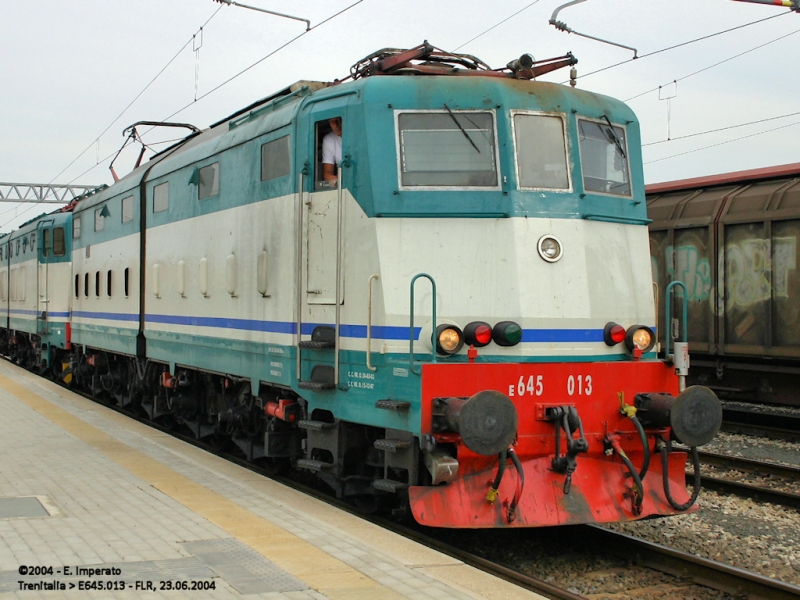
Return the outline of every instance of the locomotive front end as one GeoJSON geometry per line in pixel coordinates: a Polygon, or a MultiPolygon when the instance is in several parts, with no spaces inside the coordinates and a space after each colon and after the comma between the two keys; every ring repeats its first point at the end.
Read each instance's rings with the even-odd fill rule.
{"type": "Polygon", "coordinates": [[[694,447],[709,442],[720,428],[721,410],[718,400],[708,389],[694,386],[679,393],[673,369],[662,361],[632,362],[491,365],[476,363],[453,365],[425,365],[422,370],[425,435],[424,461],[431,478],[431,486],[416,486],[409,489],[410,505],[416,520],[425,525],[464,528],[511,526],[523,527],[624,521],[691,510],[694,502],[685,489],[686,451],[672,451],[673,440],[694,447]]]}
{"type": "Polygon", "coordinates": [[[399,378],[418,381],[420,478],[408,484],[409,507],[415,519],[425,525],[456,528],[527,527],[627,521],[692,511],[700,485],[696,448],[712,439],[720,427],[722,412],[718,399],[708,388],[683,388],[688,361],[683,340],[675,340],[674,354],[656,344],[656,299],[651,283],[639,126],[634,113],[620,101],[568,87],[517,79],[440,77],[415,79],[414,94],[400,95],[400,80],[380,82],[394,93],[373,103],[392,109],[398,177],[376,176],[375,214],[376,234],[387,315],[401,324],[407,303],[386,291],[411,290],[408,367],[392,367],[398,396],[403,388],[399,378]],[[690,455],[697,474],[692,495],[687,491],[685,469],[690,455]],[[415,286],[420,277],[429,278],[431,286],[415,286]]]}

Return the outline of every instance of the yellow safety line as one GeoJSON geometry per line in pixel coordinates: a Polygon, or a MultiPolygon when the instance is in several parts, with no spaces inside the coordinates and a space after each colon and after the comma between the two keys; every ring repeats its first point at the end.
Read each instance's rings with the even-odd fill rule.
{"type": "Polygon", "coordinates": [[[381,598],[394,599],[403,597],[293,534],[184,476],[96,428],[34,393],[8,377],[0,375],[0,386],[36,411],[152,486],[252,548],[314,589],[332,599],[345,598],[349,600],[381,598]]]}

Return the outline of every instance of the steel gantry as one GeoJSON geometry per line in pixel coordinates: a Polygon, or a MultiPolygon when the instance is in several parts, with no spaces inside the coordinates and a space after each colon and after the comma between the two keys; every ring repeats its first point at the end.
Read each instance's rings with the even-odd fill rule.
{"type": "Polygon", "coordinates": [[[6,183],[0,182],[0,202],[33,203],[48,203],[66,204],[80,197],[90,195],[108,186],[104,185],[69,185],[47,184],[15,183],[6,183]]]}

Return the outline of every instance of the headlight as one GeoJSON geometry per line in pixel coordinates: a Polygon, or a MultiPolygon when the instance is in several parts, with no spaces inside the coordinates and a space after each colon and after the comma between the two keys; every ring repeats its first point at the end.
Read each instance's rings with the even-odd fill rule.
{"type": "Polygon", "coordinates": [[[462,347],[464,342],[463,338],[463,334],[460,328],[454,325],[446,324],[442,324],[437,327],[436,334],[436,348],[438,353],[448,355],[456,354],[462,347]]]}
{"type": "Polygon", "coordinates": [[[636,325],[629,328],[626,333],[625,344],[629,351],[633,352],[635,348],[644,353],[652,349],[655,343],[655,337],[652,330],[645,326],[636,325]]]}
{"type": "Polygon", "coordinates": [[[540,238],[538,242],[538,252],[543,259],[548,262],[555,262],[559,260],[563,254],[561,242],[555,236],[548,234],[540,238]]]}

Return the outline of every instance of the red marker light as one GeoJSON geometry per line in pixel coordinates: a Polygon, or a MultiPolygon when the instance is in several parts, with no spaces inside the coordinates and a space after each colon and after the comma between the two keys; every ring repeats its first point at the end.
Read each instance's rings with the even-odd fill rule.
{"type": "Polygon", "coordinates": [[[492,340],[492,328],[488,323],[482,322],[471,322],[464,329],[465,342],[469,345],[473,345],[476,347],[483,347],[489,344],[492,340]]]}
{"type": "Polygon", "coordinates": [[[613,346],[626,340],[626,330],[620,325],[609,321],[604,328],[604,341],[609,346],[613,346]]]}

